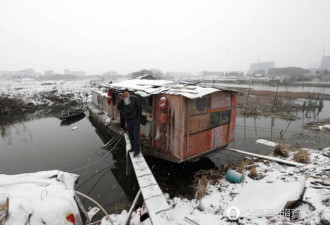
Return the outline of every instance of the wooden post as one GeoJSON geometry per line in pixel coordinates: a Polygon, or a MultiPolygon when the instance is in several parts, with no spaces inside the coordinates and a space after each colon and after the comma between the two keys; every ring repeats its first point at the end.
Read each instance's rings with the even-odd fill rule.
{"type": "Polygon", "coordinates": [[[246,115],[246,112],[249,98],[250,92],[250,88],[251,82],[250,80],[249,86],[247,98],[246,102],[245,107],[244,115],[246,115]]]}
{"type": "Polygon", "coordinates": [[[280,82],[278,82],[277,88],[274,100],[273,107],[273,113],[275,113],[275,109],[277,97],[278,90],[280,82]]]}
{"type": "Polygon", "coordinates": [[[186,159],[188,156],[188,151],[189,145],[188,146],[189,137],[188,139],[189,135],[189,113],[188,104],[188,100],[186,97],[186,159]]]}

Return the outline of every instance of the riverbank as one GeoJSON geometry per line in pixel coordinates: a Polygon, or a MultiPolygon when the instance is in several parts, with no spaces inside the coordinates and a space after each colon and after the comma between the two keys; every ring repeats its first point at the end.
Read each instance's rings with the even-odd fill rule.
{"type": "MultiPolygon", "coordinates": [[[[306,151],[310,162],[301,167],[291,167],[272,162],[268,160],[253,159],[249,158],[239,165],[229,165],[208,171],[202,171],[198,174],[204,174],[200,178],[205,181],[198,182],[203,186],[204,194],[199,196],[196,192],[196,198],[191,200],[175,197],[167,200],[175,216],[179,223],[185,224],[187,220],[192,221],[192,224],[207,225],[214,224],[244,224],[255,225],[274,224],[278,225],[287,224],[330,224],[330,188],[329,190],[330,182],[329,178],[330,174],[330,148],[326,148],[321,150],[305,149],[300,151],[306,151]],[[226,180],[226,172],[230,167],[240,171],[244,176],[244,181],[241,183],[232,183],[226,180]],[[236,214],[232,215],[229,209],[233,209],[236,214]]],[[[140,223],[140,213],[146,209],[140,208],[133,213],[133,217],[130,224],[151,224],[149,220],[140,223]]],[[[121,225],[127,216],[127,211],[123,211],[121,214],[111,215],[115,225],[121,225]]],[[[296,153],[290,152],[287,159],[291,160],[296,159],[296,153]]],[[[109,224],[103,219],[103,225],[109,224]]]]}
{"type": "Polygon", "coordinates": [[[87,101],[91,93],[89,89],[89,80],[73,81],[50,81],[46,83],[30,79],[26,80],[1,80],[0,89],[0,115],[14,115],[34,112],[47,109],[47,112],[64,110],[68,108],[69,104],[73,107],[87,101]]]}
{"type": "Polygon", "coordinates": [[[316,113],[320,113],[322,110],[324,105],[324,101],[330,100],[330,95],[322,93],[298,92],[282,92],[259,90],[245,89],[239,91],[243,93],[238,99],[238,110],[241,115],[246,116],[260,116],[280,118],[288,120],[294,120],[298,119],[297,114],[298,111],[306,112],[308,111],[316,113]]]}

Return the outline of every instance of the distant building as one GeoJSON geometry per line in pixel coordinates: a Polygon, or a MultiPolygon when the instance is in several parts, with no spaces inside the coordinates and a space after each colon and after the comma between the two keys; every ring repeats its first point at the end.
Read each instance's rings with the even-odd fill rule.
{"type": "Polygon", "coordinates": [[[54,71],[52,70],[47,70],[49,71],[45,71],[44,74],[46,76],[54,76],[54,71]]]}
{"type": "Polygon", "coordinates": [[[324,69],[330,70],[330,56],[323,56],[322,59],[320,68],[326,70],[324,69]]]}
{"type": "Polygon", "coordinates": [[[218,71],[203,71],[203,76],[224,76],[224,72],[218,71]]]}
{"type": "Polygon", "coordinates": [[[103,76],[107,77],[111,77],[116,76],[118,75],[116,71],[111,71],[103,73],[103,76]]]}
{"type": "Polygon", "coordinates": [[[259,62],[257,63],[251,63],[250,66],[249,73],[257,73],[268,74],[268,70],[272,68],[274,68],[275,63],[273,62],[259,62]]]}
{"type": "Polygon", "coordinates": [[[0,75],[3,77],[10,78],[33,78],[33,79],[37,78],[40,74],[41,73],[36,73],[34,69],[32,68],[26,68],[26,69],[18,71],[0,71],[0,75]]]}
{"type": "Polygon", "coordinates": [[[298,67],[285,67],[281,68],[273,68],[269,69],[268,74],[268,76],[274,78],[272,79],[277,79],[280,77],[282,81],[284,79],[294,81],[294,80],[299,81],[304,81],[308,80],[308,76],[309,78],[311,73],[309,70],[298,67]]]}
{"type": "Polygon", "coordinates": [[[154,76],[150,75],[143,75],[136,78],[137,79],[142,79],[151,80],[155,80],[156,78],[154,76]]]}
{"type": "Polygon", "coordinates": [[[81,76],[85,76],[85,72],[83,71],[70,71],[69,69],[65,69],[64,71],[64,75],[68,75],[81,76]]]}

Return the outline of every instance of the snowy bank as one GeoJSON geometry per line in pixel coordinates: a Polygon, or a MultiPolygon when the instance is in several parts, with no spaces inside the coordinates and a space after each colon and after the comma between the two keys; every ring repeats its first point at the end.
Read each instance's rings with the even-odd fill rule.
{"type": "Polygon", "coordinates": [[[54,102],[64,100],[66,103],[69,96],[71,100],[76,100],[85,102],[91,93],[90,88],[89,79],[84,80],[72,81],[49,81],[47,83],[31,79],[29,80],[20,79],[22,80],[1,80],[0,85],[0,97],[5,97],[21,99],[27,104],[34,105],[52,105],[54,102]]]}
{"type": "MultiPolygon", "coordinates": [[[[330,147],[322,150],[316,150],[308,149],[311,161],[311,163],[301,167],[292,167],[275,163],[265,160],[253,160],[253,166],[256,166],[257,173],[260,175],[258,179],[253,179],[249,178],[250,170],[244,172],[244,181],[239,184],[231,183],[223,178],[213,185],[209,184],[207,187],[207,194],[200,200],[190,200],[175,197],[167,200],[176,218],[180,224],[197,224],[201,225],[224,224],[233,224],[233,222],[240,224],[262,225],[267,224],[317,224],[330,222],[330,192],[328,184],[330,185],[329,177],[330,173],[330,147]],[[296,204],[290,205],[297,200],[296,204]]],[[[139,208],[132,218],[130,225],[147,224],[151,224],[149,220],[141,222],[139,220],[141,208],[139,208]]],[[[117,225],[124,224],[124,219],[127,214],[126,210],[119,215],[111,215],[117,225]]],[[[289,159],[294,158],[291,152],[289,159]]],[[[109,224],[105,222],[101,224],[109,224]]]]}

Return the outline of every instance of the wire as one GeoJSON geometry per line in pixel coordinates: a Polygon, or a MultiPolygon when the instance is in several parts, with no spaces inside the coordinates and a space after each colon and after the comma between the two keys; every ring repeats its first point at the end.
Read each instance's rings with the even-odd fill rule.
{"type": "MultiPolygon", "coordinates": [[[[99,152],[93,155],[93,156],[89,158],[84,160],[72,165],[62,168],[61,170],[64,170],[78,165],[83,163],[87,161],[89,161],[93,158],[100,155],[102,152],[99,152]]],[[[109,146],[117,140],[122,134],[120,135],[115,138],[108,144],[109,146]]]]}
{"type": "Polygon", "coordinates": [[[78,191],[75,191],[75,193],[83,197],[84,197],[92,202],[98,206],[105,214],[112,225],[113,225],[113,223],[109,215],[103,207],[96,201],[90,197],[78,191]]]}
{"type": "Polygon", "coordinates": [[[99,162],[105,158],[113,151],[120,141],[123,135],[121,135],[117,142],[112,149],[108,152],[101,158],[93,163],[90,164],[80,168],[74,170],[68,171],[66,172],[70,172],[70,173],[78,171],[84,169],[88,168],[93,165],[94,165],[99,162]]]}
{"type": "Polygon", "coordinates": [[[83,163],[84,162],[88,161],[97,156],[101,154],[103,152],[99,152],[97,153],[91,157],[89,158],[84,160],[72,165],[65,167],[59,170],[64,170],[78,165],[83,163]]]}
{"type": "Polygon", "coordinates": [[[113,165],[107,165],[106,167],[98,171],[87,179],[76,188],[79,189],[90,180],[96,176],[96,175],[112,166],[113,165]]]}
{"type": "MultiPolygon", "coordinates": [[[[88,193],[88,195],[91,194],[91,193],[96,186],[102,179],[110,170],[112,168],[110,168],[106,170],[102,175],[94,184],[91,188],[88,193]]],[[[84,204],[84,201],[83,202],[84,204]]]]}
{"type": "Polygon", "coordinates": [[[103,146],[102,148],[107,148],[112,145],[115,141],[117,141],[120,136],[124,134],[121,134],[116,137],[112,139],[103,146]]]}

